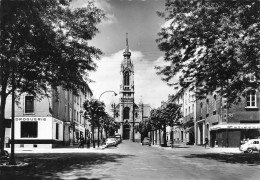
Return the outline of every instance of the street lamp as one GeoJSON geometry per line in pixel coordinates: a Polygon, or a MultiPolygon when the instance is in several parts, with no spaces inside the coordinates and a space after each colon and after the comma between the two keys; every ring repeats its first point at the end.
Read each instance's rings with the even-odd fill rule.
{"type": "Polygon", "coordinates": [[[106,91],[104,92],[100,95],[99,100],[99,102],[101,97],[104,93],[109,92],[114,92],[114,95],[117,96],[117,93],[114,91],[106,91]]]}
{"type": "Polygon", "coordinates": [[[11,112],[12,116],[11,123],[12,124],[11,129],[11,153],[10,160],[9,164],[12,165],[16,165],[14,153],[14,148],[15,150],[14,143],[14,138],[15,140],[14,136],[15,128],[14,122],[15,110],[15,76],[14,76],[16,68],[17,58],[13,58],[11,61],[13,69],[12,67],[12,108],[11,112]]]}

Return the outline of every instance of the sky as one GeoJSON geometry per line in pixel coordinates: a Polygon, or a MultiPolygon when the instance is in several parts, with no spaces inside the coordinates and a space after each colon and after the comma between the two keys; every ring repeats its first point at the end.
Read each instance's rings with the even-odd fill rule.
{"type": "MultiPolygon", "coordinates": [[[[100,97],[101,94],[106,91],[115,91],[118,95],[120,87],[120,66],[123,59],[123,52],[126,46],[126,33],[128,33],[128,37],[129,47],[132,54],[131,59],[134,64],[135,102],[137,105],[141,101],[146,104],[150,104],[151,108],[156,108],[160,106],[162,101],[167,101],[169,93],[171,95],[175,93],[174,88],[169,86],[161,80],[161,77],[156,74],[155,66],[164,65],[163,56],[163,52],[159,51],[156,41],[158,37],[157,33],[159,32],[164,23],[164,19],[160,18],[155,12],[164,10],[165,0],[95,0],[96,7],[97,6],[105,11],[107,18],[98,26],[99,32],[90,43],[91,44],[102,50],[103,54],[101,58],[97,63],[98,67],[94,73],[90,73],[90,78],[95,82],[89,84],[95,98],[105,102],[107,108],[112,103],[118,103],[119,99],[119,96],[114,96],[114,93],[110,92],[105,93],[100,97]]],[[[72,7],[82,7],[86,4],[87,0],[72,0],[72,7]]]]}

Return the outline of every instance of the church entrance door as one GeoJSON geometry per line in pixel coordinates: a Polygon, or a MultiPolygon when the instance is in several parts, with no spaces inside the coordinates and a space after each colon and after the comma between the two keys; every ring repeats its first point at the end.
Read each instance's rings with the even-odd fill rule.
{"type": "Polygon", "coordinates": [[[128,124],[124,124],[123,129],[123,139],[130,139],[130,125],[128,124]]]}

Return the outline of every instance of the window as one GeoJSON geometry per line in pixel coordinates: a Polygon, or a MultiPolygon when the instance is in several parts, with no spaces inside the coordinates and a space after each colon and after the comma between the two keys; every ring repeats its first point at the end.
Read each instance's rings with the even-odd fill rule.
{"type": "Polygon", "coordinates": [[[65,105],[64,114],[65,112],[65,116],[67,119],[67,105],[65,105]]]}
{"type": "Polygon", "coordinates": [[[214,101],[213,104],[213,115],[217,114],[216,113],[216,102],[217,104],[216,97],[217,99],[216,95],[214,95],[213,100],[214,101]]]}
{"type": "Polygon", "coordinates": [[[129,72],[125,72],[124,77],[124,85],[128,86],[129,84],[129,72]]]}
{"type": "Polygon", "coordinates": [[[254,75],[250,75],[249,78],[249,82],[255,82],[256,81],[256,77],[254,75]]]}
{"type": "Polygon", "coordinates": [[[38,122],[23,122],[22,120],[21,125],[21,138],[37,138],[38,132],[38,122]]]}
{"type": "Polygon", "coordinates": [[[202,110],[203,106],[203,103],[201,101],[200,106],[200,114],[202,117],[203,108],[202,110]]]}
{"type": "Polygon", "coordinates": [[[65,100],[67,100],[68,94],[67,90],[65,90],[64,94],[65,92],[65,100]]]}
{"type": "Polygon", "coordinates": [[[82,120],[82,116],[80,115],[80,124],[84,124],[81,122],[82,120]]]}
{"type": "Polygon", "coordinates": [[[60,124],[56,123],[56,139],[59,139],[59,125],[60,124]]]}
{"type": "Polygon", "coordinates": [[[71,122],[72,119],[72,109],[70,107],[69,116],[71,122]]]}
{"type": "Polygon", "coordinates": [[[34,96],[25,96],[25,113],[34,113],[34,96]]]}
{"type": "Polygon", "coordinates": [[[214,95],[214,101],[213,106],[213,110],[216,111],[216,95],[214,95]]]}
{"type": "Polygon", "coordinates": [[[247,107],[256,107],[256,91],[254,90],[249,90],[251,91],[247,91],[247,107]]]}
{"type": "Polygon", "coordinates": [[[124,119],[129,119],[130,108],[129,107],[125,107],[124,110],[124,119]]]}
{"type": "Polygon", "coordinates": [[[209,114],[209,99],[207,99],[206,102],[206,113],[209,114]]]}

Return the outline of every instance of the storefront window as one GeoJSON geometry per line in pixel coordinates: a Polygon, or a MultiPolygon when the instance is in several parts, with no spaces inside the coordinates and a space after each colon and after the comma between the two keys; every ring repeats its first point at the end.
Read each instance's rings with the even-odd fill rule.
{"type": "Polygon", "coordinates": [[[59,139],[59,125],[60,124],[56,123],[56,139],[59,139]]]}
{"type": "Polygon", "coordinates": [[[38,122],[21,122],[21,138],[37,138],[38,132],[38,122]]]}

